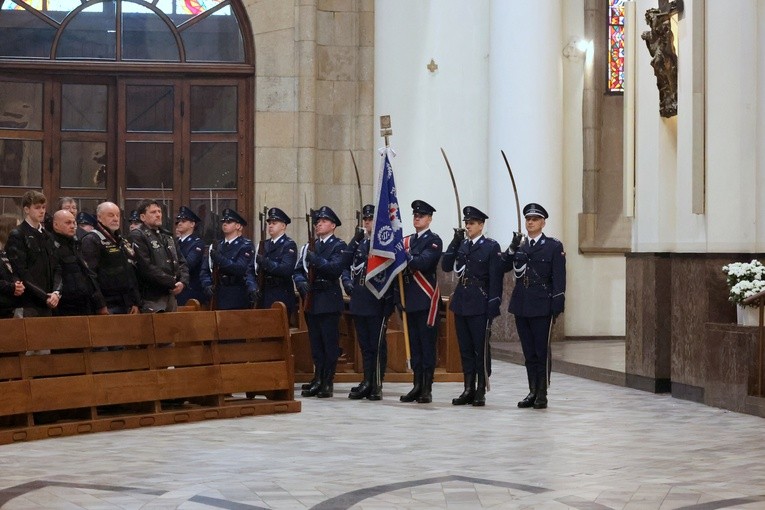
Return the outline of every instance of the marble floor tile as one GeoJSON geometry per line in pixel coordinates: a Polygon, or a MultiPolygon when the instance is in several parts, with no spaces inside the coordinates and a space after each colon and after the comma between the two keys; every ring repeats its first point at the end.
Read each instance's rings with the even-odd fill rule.
{"type": "Polygon", "coordinates": [[[556,373],[550,391],[550,406],[547,410],[519,409],[515,403],[526,394],[524,368],[496,360],[486,408],[456,407],[449,402],[462,390],[460,383],[436,383],[433,404],[399,403],[398,396],[408,391],[410,384],[386,384],[382,402],[352,401],[346,398],[351,384],[336,384],[333,399],[302,399],[302,413],[213,421],[70,437],[0,446],[0,508],[16,510],[63,509],[317,509],[391,509],[470,508],[557,510],[660,509],[765,508],[764,420],[676,399],[556,373]]]}

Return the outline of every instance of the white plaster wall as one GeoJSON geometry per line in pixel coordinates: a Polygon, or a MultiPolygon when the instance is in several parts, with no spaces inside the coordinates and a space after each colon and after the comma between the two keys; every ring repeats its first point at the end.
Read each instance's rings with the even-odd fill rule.
{"type": "Polygon", "coordinates": [[[758,61],[758,33],[757,0],[738,0],[734,2],[707,2],[707,181],[708,252],[753,251],[757,249],[756,230],[757,180],[756,176],[757,132],[757,66],[752,64],[758,61]]]}
{"type": "MultiPolygon", "coordinates": [[[[765,51],[760,50],[765,47],[765,0],[759,0],[757,4],[757,43],[756,48],[758,48],[756,60],[758,73],[757,86],[757,123],[755,144],[757,165],[756,200],[756,207],[754,213],[755,218],[762,218],[765,206],[765,51]]],[[[758,221],[756,225],[757,238],[756,251],[760,252],[765,251],[765,221],[758,221]]]]}
{"type": "Polygon", "coordinates": [[[561,51],[571,36],[583,34],[583,0],[512,3],[494,0],[465,3],[457,0],[423,1],[389,0],[375,2],[375,115],[391,114],[394,134],[391,141],[398,154],[393,163],[405,225],[411,225],[410,201],[419,197],[437,208],[432,227],[448,242],[458,219],[451,184],[438,147],[446,149],[456,175],[463,205],[476,205],[489,215],[486,232],[506,246],[517,223],[510,182],[498,149],[505,149],[515,173],[523,203],[539,200],[552,214],[546,232],[562,240],[567,250],[568,283],[565,331],[568,336],[624,335],[625,265],[623,256],[584,257],[578,253],[578,215],[582,210],[582,112],[583,62],[564,62],[561,51]],[[440,67],[433,75],[425,67],[432,57],[440,67]],[[550,26],[561,32],[557,42],[550,42],[550,26]],[[517,10],[528,8],[533,16],[521,16],[517,10]],[[529,19],[539,19],[539,26],[529,26],[529,19]],[[508,27],[516,27],[516,32],[508,33],[508,27]]]}
{"type": "MultiPolygon", "coordinates": [[[[658,114],[658,93],[648,52],[641,40],[638,52],[636,118],[636,212],[633,234],[633,250],[640,252],[664,251],[675,252],[730,252],[763,250],[763,243],[758,241],[757,208],[763,197],[762,185],[758,176],[758,142],[763,138],[758,116],[758,89],[762,41],[758,31],[758,3],[762,11],[762,0],[741,0],[734,2],[706,1],[706,48],[704,56],[694,55],[692,49],[694,2],[686,2],[684,19],[680,20],[678,30],[679,45],[678,116],[664,120],[658,114]],[[705,152],[706,160],[705,215],[693,214],[691,209],[693,140],[691,136],[694,120],[692,111],[693,67],[705,64],[706,121],[705,152]]],[[[643,13],[654,5],[653,0],[637,0],[637,13],[643,13]]]]}
{"type": "MultiPolygon", "coordinates": [[[[590,50],[583,61],[562,60],[562,126],[563,204],[562,232],[558,234],[563,241],[566,249],[567,269],[567,289],[565,321],[566,336],[621,336],[625,334],[626,269],[625,257],[620,255],[583,256],[577,249],[579,215],[582,211],[583,161],[582,101],[585,70],[596,65],[590,50]]],[[[563,4],[562,41],[564,45],[573,38],[584,39],[584,0],[566,0],[563,4]]]]}
{"type": "MultiPolygon", "coordinates": [[[[448,243],[460,219],[447,170],[439,148],[444,148],[455,173],[462,206],[473,205],[488,213],[486,169],[487,165],[486,142],[487,138],[488,44],[489,2],[485,0],[466,2],[459,0],[387,0],[375,2],[375,131],[379,134],[378,116],[391,114],[393,133],[391,145],[399,155],[392,161],[406,233],[411,232],[411,201],[422,198],[437,209],[431,227],[448,243]],[[433,74],[426,68],[432,57],[439,69],[433,74]]],[[[487,235],[493,235],[491,218],[486,227],[487,235]]]]}

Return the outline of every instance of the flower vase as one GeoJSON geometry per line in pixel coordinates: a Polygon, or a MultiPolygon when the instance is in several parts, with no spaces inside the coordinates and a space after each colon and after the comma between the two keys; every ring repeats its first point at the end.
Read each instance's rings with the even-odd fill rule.
{"type": "Polygon", "coordinates": [[[744,326],[759,326],[759,307],[744,307],[740,305],[737,305],[737,324],[744,326]]]}

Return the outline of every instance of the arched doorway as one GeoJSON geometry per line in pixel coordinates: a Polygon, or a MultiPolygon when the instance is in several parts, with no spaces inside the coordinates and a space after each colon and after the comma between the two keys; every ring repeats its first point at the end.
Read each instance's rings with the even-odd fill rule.
{"type": "Polygon", "coordinates": [[[251,216],[253,180],[253,42],[245,11],[238,0],[85,0],[0,0],[0,212],[18,212],[18,199],[26,189],[41,189],[53,203],[61,196],[76,197],[82,210],[93,211],[98,202],[112,199],[128,211],[142,198],[159,198],[171,213],[181,204],[189,205],[204,219],[203,232],[207,238],[217,228],[216,213],[227,207],[237,208],[246,218],[251,216]]]}

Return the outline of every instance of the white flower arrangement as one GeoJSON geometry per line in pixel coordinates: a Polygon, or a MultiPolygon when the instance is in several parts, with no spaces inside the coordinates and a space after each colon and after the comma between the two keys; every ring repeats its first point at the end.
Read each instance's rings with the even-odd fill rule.
{"type": "MultiPolygon", "coordinates": [[[[753,260],[748,263],[738,262],[729,264],[722,267],[723,272],[727,274],[726,279],[729,289],[729,300],[739,305],[742,305],[743,300],[765,290],[765,266],[757,260],[753,260]]],[[[757,305],[747,305],[754,307],[757,305]]]]}

